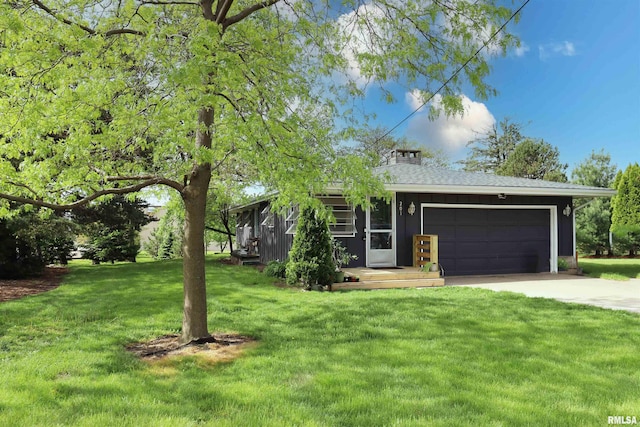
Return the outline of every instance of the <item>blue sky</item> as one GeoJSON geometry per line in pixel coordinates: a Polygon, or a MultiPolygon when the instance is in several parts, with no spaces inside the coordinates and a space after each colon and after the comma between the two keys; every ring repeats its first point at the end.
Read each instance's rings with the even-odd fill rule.
{"type": "MultiPolygon", "coordinates": [[[[617,0],[613,2],[577,0],[531,0],[522,12],[520,22],[508,28],[522,40],[521,49],[491,60],[492,70],[487,82],[499,91],[498,96],[483,101],[474,99],[472,89],[465,91],[467,110],[466,116],[447,120],[443,117],[433,122],[428,121],[426,109],[415,115],[394,132],[395,136],[406,136],[422,145],[444,149],[453,162],[466,157],[465,141],[476,131],[481,131],[506,117],[525,125],[523,134],[542,139],[559,148],[562,161],[569,164],[569,171],[592,152],[603,149],[611,155],[613,163],[623,170],[631,162],[640,162],[640,0],[617,0]]],[[[400,90],[396,95],[399,101],[391,106],[382,102],[375,91],[370,91],[366,104],[370,113],[376,112],[378,118],[370,124],[392,128],[419,104],[411,95],[400,90]]],[[[513,7],[517,8],[521,3],[516,2],[513,7]]]]}

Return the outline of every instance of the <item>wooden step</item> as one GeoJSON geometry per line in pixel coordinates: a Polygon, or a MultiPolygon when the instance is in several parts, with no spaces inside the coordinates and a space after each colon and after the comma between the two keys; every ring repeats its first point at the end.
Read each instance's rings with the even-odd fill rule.
{"type": "Polygon", "coordinates": [[[331,291],[338,290],[361,289],[379,289],[402,288],[433,287],[444,286],[444,278],[415,278],[413,279],[376,280],[370,280],[355,282],[334,283],[331,287],[331,291]]]}
{"type": "Polygon", "coordinates": [[[416,268],[384,269],[358,268],[352,269],[345,269],[345,277],[358,277],[362,283],[362,281],[376,281],[399,280],[430,279],[439,278],[439,272],[426,272],[416,268]]]}

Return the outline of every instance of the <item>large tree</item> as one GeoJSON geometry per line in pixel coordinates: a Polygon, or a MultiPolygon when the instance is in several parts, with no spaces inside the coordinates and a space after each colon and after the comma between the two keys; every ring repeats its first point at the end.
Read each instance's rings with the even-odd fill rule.
{"type": "Polygon", "coordinates": [[[543,140],[525,136],[522,132],[523,125],[512,121],[508,118],[504,118],[498,125],[494,125],[484,133],[467,144],[470,149],[467,159],[461,161],[464,170],[490,173],[501,175],[565,182],[567,181],[566,172],[568,165],[560,162],[558,149],[543,140]]]}
{"type": "Polygon", "coordinates": [[[545,141],[528,138],[518,144],[506,160],[495,172],[499,175],[510,176],[561,182],[567,182],[566,172],[568,165],[560,162],[560,155],[558,149],[545,141]]]}
{"type": "Polygon", "coordinates": [[[612,211],[612,223],[611,230],[617,235],[624,239],[626,248],[631,256],[636,256],[640,247],[640,165],[636,163],[629,165],[624,172],[620,171],[617,175],[614,184],[614,188],[618,191],[611,201],[612,211]]]}
{"type": "MultiPolygon", "coordinates": [[[[483,42],[511,17],[511,11],[493,0],[432,2],[424,0],[349,1],[239,0],[13,0],[0,5],[0,197],[19,203],[29,203],[57,210],[70,209],[108,194],[125,194],[160,184],[179,193],[185,212],[183,274],[184,292],[183,341],[208,336],[204,260],[205,205],[210,182],[234,177],[248,183],[260,182],[267,190],[278,190],[280,206],[322,190],[328,183],[341,179],[353,203],[363,202],[367,194],[382,190],[358,156],[335,161],[335,126],[350,124],[353,115],[344,102],[365,94],[367,86],[376,85],[384,91],[386,82],[394,80],[432,94],[470,57],[464,70],[443,88],[444,106],[449,113],[462,110],[459,92],[463,82],[469,81],[480,98],[495,93],[486,83],[491,54],[474,55],[483,42]]],[[[488,52],[505,51],[516,39],[503,31],[489,42],[488,52]]]]}
{"type": "Polygon", "coordinates": [[[483,134],[481,134],[475,139],[466,144],[470,149],[467,159],[460,162],[463,166],[464,170],[473,172],[496,173],[514,151],[517,145],[525,139],[521,132],[523,125],[518,123],[511,122],[510,118],[504,118],[499,124],[499,126],[495,124],[483,134]]]}
{"type": "MultiPolygon", "coordinates": [[[[609,239],[609,232],[611,225],[611,204],[609,198],[598,198],[594,200],[582,199],[576,199],[573,204],[584,207],[576,211],[576,233],[578,250],[583,253],[600,255],[605,251],[611,251],[609,239]]],[[[598,152],[594,151],[588,157],[574,168],[572,172],[572,182],[581,185],[605,188],[610,188],[616,175],[617,167],[611,164],[611,156],[603,151],[598,152]]]]}

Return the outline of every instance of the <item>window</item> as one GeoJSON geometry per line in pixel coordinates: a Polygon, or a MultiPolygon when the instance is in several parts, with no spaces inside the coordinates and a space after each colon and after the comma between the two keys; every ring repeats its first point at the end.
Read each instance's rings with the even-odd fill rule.
{"type": "Polygon", "coordinates": [[[324,204],[332,209],[333,217],[334,217],[333,222],[328,225],[333,236],[348,237],[354,237],[356,234],[356,217],[354,208],[349,204],[347,202],[343,196],[337,195],[331,195],[327,196],[323,196],[319,198],[324,204]]]}
{"type": "Polygon", "coordinates": [[[236,237],[236,242],[239,247],[246,247],[250,238],[253,237],[253,210],[247,210],[249,211],[244,211],[238,214],[237,218],[236,237]]]}
{"type": "Polygon", "coordinates": [[[261,212],[261,216],[265,217],[264,218],[260,225],[263,226],[269,227],[269,229],[273,229],[275,224],[275,216],[273,212],[271,212],[270,205],[267,205],[261,212]]]}
{"type": "MultiPolygon", "coordinates": [[[[329,223],[329,228],[333,236],[344,237],[355,237],[356,233],[356,217],[354,208],[348,204],[344,197],[339,195],[329,195],[317,197],[327,206],[331,208],[333,216],[333,222],[329,223]]],[[[289,234],[295,234],[299,212],[297,208],[291,209],[286,219],[288,227],[286,233],[289,234]]]]}
{"type": "Polygon", "coordinates": [[[286,222],[287,227],[286,234],[295,234],[296,229],[297,225],[297,221],[299,216],[299,210],[297,206],[296,207],[290,208],[289,211],[288,215],[285,220],[286,222]]]}

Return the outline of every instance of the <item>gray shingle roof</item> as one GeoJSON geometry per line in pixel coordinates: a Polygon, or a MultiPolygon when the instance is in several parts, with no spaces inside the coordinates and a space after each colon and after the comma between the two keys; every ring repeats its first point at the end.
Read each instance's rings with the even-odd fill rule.
{"type": "Polygon", "coordinates": [[[374,169],[375,173],[379,175],[387,175],[390,179],[387,186],[391,191],[405,191],[451,193],[494,194],[498,193],[538,195],[558,195],[592,197],[609,197],[615,194],[614,190],[595,187],[590,187],[574,184],[501,176],[483,173],[476,173],[438,168],[413,164],[400,163],[381,166],[374,169]]]}

